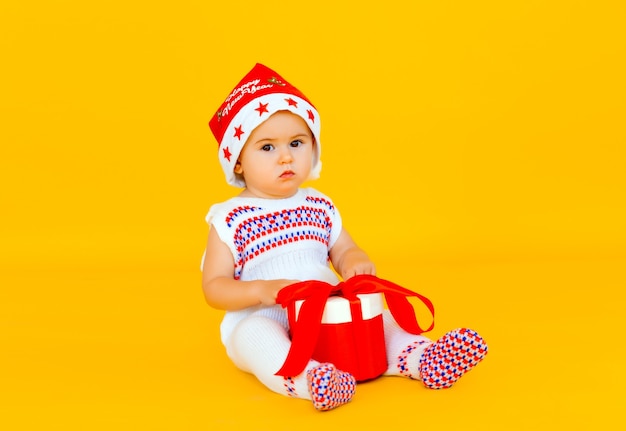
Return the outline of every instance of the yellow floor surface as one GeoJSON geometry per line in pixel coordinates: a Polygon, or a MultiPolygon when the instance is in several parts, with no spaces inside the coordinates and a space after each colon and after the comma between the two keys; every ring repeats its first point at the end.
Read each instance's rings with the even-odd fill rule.
{"type": "Polygon", "coordinates": [[[436,328],[430,333],[434,338],[457,326],[469,326],[481,332],[491,347],[486,360],[449,390],[432,391],[409,379],[387,377],[359,385],[352,403],[324,414],[316,411],[309,402],[276,395],[229,363],[218,339],[218,325],[221,315],[203,303],[197,268],[170,268],[145,264],[132,269],[65,265],[39,269],[16,265],[1,271],[2,294],[0,305],[2,364],[0,368],[0,430],[297,430],[396,429],[534,430],[539,429],[594,430],[623,429],[624,422],[624,288],[626,284],[626,259],[608,258],[490,261],[453,261],[416,264],[384,261],[378,264],[381,275],[429,296],[436,305],[436,328]]]}

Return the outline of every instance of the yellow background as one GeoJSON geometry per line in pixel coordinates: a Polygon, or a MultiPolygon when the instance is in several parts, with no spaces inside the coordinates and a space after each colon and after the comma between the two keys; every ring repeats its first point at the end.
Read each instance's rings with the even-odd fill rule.
{"type": "Polygon", "coordinates": [[[624,424],[624,305],[626,281],[626,83],[626,8],[621,1],[413,1],[366,3],[266,1],[87,2],[61,1],[4,1],[0,8],[0,429],[131,429],[289,430],[367,428],[480,429],[617,429],[624,424]],[[350,232],[378,263],[379,275],[432,298],[438,312],[433,338],[457,326],[472,326],[485,336],[492,350],[484,363],[448,391],[427,391],[414,381],[387,378],[360,385],[354,401],[330,413],[318,414],[309,403],[275,395],[229,363],[218,340],[220,313],[205,305],[201,294],[199,264],[207,231],[203,218],[210,205],[237,192],[224,182],[207,122],[227,94],[256,61],[274,68],[311,98],[322,114],[322,178],[313,185],[333,197],[350,232]]]}

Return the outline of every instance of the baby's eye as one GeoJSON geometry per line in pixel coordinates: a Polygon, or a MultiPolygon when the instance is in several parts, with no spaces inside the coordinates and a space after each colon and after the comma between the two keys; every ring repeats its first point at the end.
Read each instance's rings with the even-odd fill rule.
{"type": "Polygon", "coordinates": [[[273,145],[269,144],[266,144],[261,147],[262,152],[263,151],[271,151],[273,149],[273,145]]]}
{"type": "Polygon", "coordinates": [[[304,144],[303,143],[301,140],[295,140],[290,143],[291,148],[292,147],[298,147],[304,144]]]}

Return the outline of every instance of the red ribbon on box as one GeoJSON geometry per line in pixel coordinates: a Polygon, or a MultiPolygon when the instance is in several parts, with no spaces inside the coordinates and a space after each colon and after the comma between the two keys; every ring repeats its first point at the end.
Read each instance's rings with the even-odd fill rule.
{"type": "Polygon", "coordinates": [[[276,374],[282,376],[295,376],[301,373],[316,351],[319,337],[322,330],[322,317],[327,299],[331,296],[339,295],[349,300],[353,324],[364,326],[358,294],[383,293],[389,310],[396,321],[405,331],[418,335],[433,329],[434,325],[434,306],[428,298],[389,281],[370,275],[357,275],[334,286],[326,282],[312,280],[295,283],[280,290],[277,296],[277,303],[288,309],[292,343],[286,359],[282,367],[276,374]],[[418,323],[413,307],[407,297],[416,297],[422,301],[429,310],[433,318],[431,325],[426,329],[422,329],[418,323]],[[295,305],[297,301],[303,301],[296,320],[295,305]]]}

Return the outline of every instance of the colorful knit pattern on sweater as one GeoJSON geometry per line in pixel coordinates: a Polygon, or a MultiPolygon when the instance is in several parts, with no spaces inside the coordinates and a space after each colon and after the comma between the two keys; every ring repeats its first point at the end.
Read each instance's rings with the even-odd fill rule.
{"type": "MultiPolygon", "coordinates": [[[[337,222],[341,224],[332,201],[313,189],[303,189],[295,197],[284,200],[258,199],[233,199],[219,205],[219,210],[212,221],[223,240],[229,239],[235,263],[234,278],[241,279],[244,268],[249,269],[255,267],[276,265],[277,260],[286,259],[286,255],[297,251],[304,264],[328,265],[328,252],[334,240],[333,231],[337,222]]],[[[292,263],[280,261],[280,266],[288,266],[292,263]]],[[[274,278],[283,278],[277,273],[274,278]]]]}

